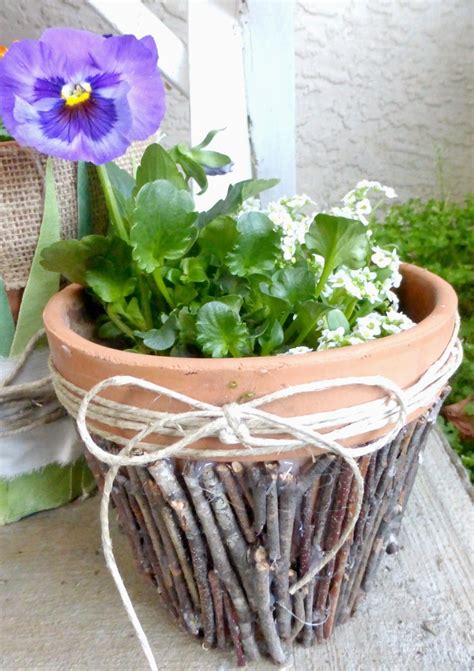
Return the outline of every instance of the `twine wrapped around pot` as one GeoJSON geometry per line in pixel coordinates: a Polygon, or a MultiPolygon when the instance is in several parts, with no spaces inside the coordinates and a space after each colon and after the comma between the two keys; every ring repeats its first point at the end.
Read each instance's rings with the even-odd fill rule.
{"type": "MultiPolygon", "coordinates": [[[[226,612],[227,621],[240,660],[257,658],[259,653],[250,611],[254,611],[268,651],[274,660],[283,664],[286,658],[282,642],[292,643],[304,628],[319,627],[325,637],[327,620],[313,622],[314,581],[324,567],[329,567],[319,611],[323,613],[338,552],[348,554],[350,537],[359,542],[354,531],[362,515],[370,517],[374,491],[369,488],[369,504],[365,510],[364,478],[371,465],[371,456],[383,451],[387,460],[377,465],[378,478],[386,483],[395,476],[397,457],[412,443],[421,447],[425,424],[436,414],[444,387],[462,360],[462,348],[457,338],[459,322],[446,349],[437,362],[414,384],[405,391],[384,377],[352,377],[293,386],[239,405],[213,406],[167,388],[130,376],[116,376],[102,381],[86,392],[66,380],[51,364],[54,385],[61,401],[75,418],[86,447],[98,463],[108,465],[108,470],[97,475],[102,484],[101,521],[104,556],[151,668],[158,669],[149,644],[127,592],[114,557],[109,528],[109,504],[111,496],[125,520],[131,515],[142,532],[143,548],[136,546],[136,553],[154,557],[159,562],[171,525],[163,535],[156,515],[166,501],[178,519],[190,545],[196,582],[182,563],[188,593],[199,602],[206,644],[223,641],[222,611],[226,612]],[[297,478],[288,468],[282,471],[277,464],[266,463],[267,473],[259,471],[264,488],[268,547],[256,545],[261,528],[256,521],[259,475],[254,482],[255,529],[250,529],[244,515],[238,517],[247,545],[234,523],[229,501],[237,493],[228,482],[231,472],[224,466],[213,468],[209,464],[179,473],[166,460],[170,458],[210,460],[216,456],[234,462],[237,458],[271,455],[285,461],[297,449],[305,448],[315,463],[297,478]],[[297,501],[302,501],[336,456],[338,462],[337,507],[321,550],[317,542],[315,556],[300,557],[306,568],[298,581],[290,571],[292,538],[297,501]],[[260,409],[272,400],[348,385],[377,386],[386,392],[384,400],[302,417],[280,417],[260,409]],[[136,386],[187,405],[191,410],[178,413],[155,412],[118,403],[99,396],[106,388],[136,386]],[[344,437],[362,435],[369,428],[387,427],[384,437],[355,448],[344,448],[338,441],[344,437]],[[417,421],[405,436],[408,411],[436,405],[417,434],[417,421]],[[192,444],[200,439],[216,437],[228,448],[192,450],[192,444]],[[271,615],[270,560],[277,566],[275,580],[277,622],[271,615]],[[128,474],[130,489],[123,490],[130,509],[122,504],[114,485],[122,486],[121,470],[128,474]],[[158,445],[144,441],[149,436],[175,437],[175,443],[158,445]],[[137,432],[130,441],[109,428],[114,426],[137,432]],[[209,551],[214,567],[208,574],[205,557],[209,551]],[[221,581],[227,588],[222,597],[215,588],[221,581]],[[308,617],[305,607],[310,590],[311,611],[308,617]],[[207,550],[198,537],[202,531],[207,541],[207,550]],[[238,580],[227,556],[227,550],[233,561],[238,580]],[[143,535],[147,531],[152,535],[148,542],[143,535]],[[147,541],[152,547],[151,556],[146,549],[147,541]],[[204,498],[203,491],[210,493],[211,500],[204,498]],[[194,513],[203,528],[200,532],[194,513]]],[[[184,610],[185,599],[176,586],[177,602],[166,587],[165,569],[152,566],[163,595],[168,595],[170,611],[184,610]]],[[[398,468],[402,486],[412,482],[413,463],[411,454],[398,468]]],[[[190,611],[181,614],[186,627],[193,633],[201,628],[190,611]]],[[[336,617],[335,605],[330,612],[329,633],[336,617]]],[[[398,481],[393,487],[396,503],[400,494],[398,481]]],[[[329,510],[330,498],[321,509],[329,510]]],[[[384,515],[384,505],[375,512],[384,515]]],[[[362,573],[356,584],[365,579],[362,573]]]]}
{"type": "Polygon", "coordinates": [[[45,330],[41,330],[31,339],[21,356],[17,358],[12,369],[0,384],[0,439],[26,432],[54,421],[64,416],[66,412],[57,399],[50,375],[28,382],[12,384],[28,361],[38,342],[44,336],[45,330]]]}
{"type": "MultiPolygon", "coordinates": [[[[14,141],[0,142],[0,272],[7,290],[25,288],[38,238],[44,203],[44,177],[47,157],[33,149],[21,147],[14,141]]],[[[56,190],[61,222],[61,238],[65,239],[77,237],[78,208],[76,186],[77,164],[60,159],[53,159],[56,190]]],[[[95,229],[103,223],[105,214],[105,204],[95,171],[93,167],[90,171],[91,183],[91,197],[94,204],[93,213],[95,229]]],[[[133,143],[125,154],[116,161],[119,166],[131,172],[134,165],[139,164],[141,156],[151,140],[133,143]]]]}

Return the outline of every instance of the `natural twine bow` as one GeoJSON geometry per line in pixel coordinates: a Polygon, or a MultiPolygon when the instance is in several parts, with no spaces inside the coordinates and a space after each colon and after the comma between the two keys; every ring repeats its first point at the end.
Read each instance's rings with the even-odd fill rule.
{"type": "Polygon", "coordinates": [[[145,380],[129,376],[115,376],[102,381],[86,392],[64,379],[51,363],[53,380],[59,399],[77,419],[78,430],[87,448],[93,456],[109,466],[103,486],[100,515],[104,556],[151,669],[158,669],[150,646],[125,586],[115,560],[109,526],[109,503],[114,482],[121,466],[147,466],[159,460],[170,458],[199,458],[254,456],[259,458],[276,453],[282,455],[305,449],[313,456],[314,449],[339,456],[352,471],[356,486],[356,498],[354,512],[335,546],[297,582],[289,590],[292,595],[305,585],[331,561],[349,538],[358,520],[363,500],[364,482],[355,458],[373,453],[392,440],[404,426],[410,410],[431,404],[462,361],[462,349],[457,337],[459,325],[458,321],[452,338],[438,361],[409,390],[403,390],[391,380],[380,376],[343,378],[298,385],[240,404],[232,403],[222,406],[215,406],[145,380]],[[277,400],[301,394],[342,387],[349,385],[377,387],[385,391],[387,398],[332,412],[293,418],[281,417],[259,408],[277,400]],[[98,395],[108,387],[138,387],[185,404],[193,410],[177,413],[147,411],[111,401],[98,395]],[[92,428],[93,433],[126,446],[116,455],[101,448],[94,440],[87,425],[87,419],[127,429],[135,428],[139,431],[129,440],[97,427],[92,428]],[[358,435],[391,424],[391,429],[381,438],[363,446],[352,448],[343,447],[335,438],[358,435]],[[207,449],[196,450],[189,447],[197,441],[211,436],[227,444],[239,443],[244,447],[227,450],[207,449]],[[173,444],[165,446],[144,442],[151,434],[179,436],[173,444]],[[314,427],[327,427],[331,425],[337,429],[320,434],[314,427]],[[290,434],[292,439],[267,437],[272,434],[290,434]],[[346,427],[339,428],[343,417],[346,427]],[[136,419],[141,412],[145,419],[136,419]]]}

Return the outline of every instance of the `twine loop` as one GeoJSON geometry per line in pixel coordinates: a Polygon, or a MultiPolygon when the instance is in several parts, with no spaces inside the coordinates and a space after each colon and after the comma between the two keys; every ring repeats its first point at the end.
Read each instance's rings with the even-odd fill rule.
{"type": "Polygon", "coordinates": [[[109,503],[114,481],[121,466],[145,466],[166,458],[228,458],[234,460],[241,456],[282,458],[304,448],[311,457],[316,452],[330,453],[342,459],[351,470],[355,481],[356,499],[354,511],[338,541],[289,591],[293,594],[302,588],[332,560],[350,537],[358,520],[363,501],[364,483],[356,458],[373,453],[392,440],[406,424],[408,415],[414,410],[430,406],[439,395],[462,360],[462,348],[458,338],[459,322],[458,318],[452,337],[443,354],[415,384],[404,390],[392,381],[381,376],[340,378],[292,386],[240,404],[234,403],[218,406],[203,402],[171,389],[131,376],[114,376],[100,382],[87,392],[70,383],[51,365],[53,380],[59,399],[77,420],[78,430],[87,448],[93,456],[109,466],[104,482],[100,514],[103,550],[106,561],[151,669],[158,669],[147,638],[139,621],[115,561],[109,526],[109,503]],[[264,410],[265,406],[277,400],[352,385],[380,388],[386,393],[384,398],[337,410],[296,417],[282,417],[264,410]],[[109,387],[137,387],[185,404],[190,410],[175,413],[147,410],[115,402],[99,395],[109,387]],[[339,443],[342,439],[361,435],[390,426],[381,438],[358,447],[348,448],[339,443]],[[203,438],[218,438],[224,444],[238,446],[230,449],[194,449],[192,445],[203,438]],[[118,454],[112,454],[96,443],[88,426],[88,421],[94,434],[125,446],[118,454]],[[136,432],[131,439],[124,438],[123,434],[98,427],[96,423],[136,432]],[[176,438],[172,443],[156,443],[159,436],[176,438]],[[146,443],[147,436],[154,436],[154,442],[146,443]]]}
{"type": "Polygon", "coordinates": [[[38,342],[45,334],[43,328],[33,336],[20,356],[16,360],[12,369],[0,384],[0,439],[23,433],[63,417],[66,413],[56,396],[51,375],[28,382],[12,384],[31,357],[38,342]]]}

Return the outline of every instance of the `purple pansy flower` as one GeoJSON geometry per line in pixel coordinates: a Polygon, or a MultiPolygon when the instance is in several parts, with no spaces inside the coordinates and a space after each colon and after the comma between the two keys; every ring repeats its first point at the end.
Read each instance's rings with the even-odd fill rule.
{"type": "Polygon", "coordinates": [[[165,108],[163,84],[157,66],[158,55],[154,40],[150,36],[139,39],[131,35],[106,37],[85,31],[71,29],[53,28],[45,31],[39,40],[25,40],[13,43],[4,57],[0,61],[0,114],[9,133],[22,145],[33,147],[43,153],[71,160],[82,160],[100,164],[116,158],[124,153],[132,141],[146,139],[157,130],[163,117],[165,108]]]}

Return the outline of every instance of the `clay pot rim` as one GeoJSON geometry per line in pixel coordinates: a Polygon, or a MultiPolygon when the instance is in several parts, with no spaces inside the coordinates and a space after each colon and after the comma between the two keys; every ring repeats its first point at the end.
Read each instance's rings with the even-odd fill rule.
{"type": "MultiPolygon", "coordinates": [[[[87,339],[76,332],[66,323],[65,316],[67,307],[84,290],[79,284],[72,284],[55,294],[48,303],[43,314],[44,323],[47,331],[55,335],[58,339],[90,357],[137,368],[148,367],[175,369],[187,369],[192,368],[197,372],[211,369],[234,370],[243,366],[250,371],[282,365],[279,355],[230,358],[175,357],[134,353],[108,347],[87,339]]],[[[411,277],[422,279],[431,286],[434,298],[434,307],[428,316],[406,331],[361,344],[321,351],[290,355],[285,358],[285,365],[299,367],[304,360],[314,363],[324,359],[325,363],[349,364],[354,355],[360,358],[371,355],[390,357],[391,352],[395,355],[401,347],[419,345],[443,324],[453,320],[453,314],[457,309],[457,296],[453,288],[443,279],[427,270],[411,264],[404,263],[400,266],[405,281],[409,281],[411,277]]]]}

